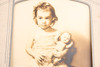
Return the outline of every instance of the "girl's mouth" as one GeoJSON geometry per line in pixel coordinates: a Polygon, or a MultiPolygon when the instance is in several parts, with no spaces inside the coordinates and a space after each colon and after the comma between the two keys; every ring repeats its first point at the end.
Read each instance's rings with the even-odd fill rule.
{"type": "Polygon", "coordinates": [[[44,26],[48,26],[46,25],[41,25],[44,26]]]}

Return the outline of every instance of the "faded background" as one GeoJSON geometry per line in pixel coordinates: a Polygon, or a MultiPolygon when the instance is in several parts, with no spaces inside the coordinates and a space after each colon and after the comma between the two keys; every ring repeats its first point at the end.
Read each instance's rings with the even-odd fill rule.
{"type": "MultiPolygon", "coordinates": [[[[89,60],[85,62],[85,63],[82,61],[85,60],[84,58],[88,58],[89,59],[88,54],[86,53],[90,53],[87,51],[90,49],[86,47],[90,45],[85,45],[90,43],[88,43],[89,37],[89,28],[87,28],[89,23],[84,24],[82,23],[78,23],[79,22],[86,22],[83,20],[89,21],[88,19],[86,20],[86,18],[90,18],[88,16],[88,7],[84,5],[79,6],[79,4],[74,3],[72,4],[76,6],[74,6],[70,5],[65,7],[70,7],[69,10],[66,10],[68,14],[69,15],[63,16],[62,17],[59,13],[59,10],[57,13],[59,14],[57,14],[59,19],[60,19],[58,24],[54,27],[57,28],[60,29],[58,30],[65,28],[65,27],[61,27],[61,26],[58,28],[57,25],[62,24],[60,25],[65,26],[60,22],[65,22],[64,18],[65,17],[70,17],[66,20],[67,22],[65,23],[69,24],[66,26],[67,31],[71,33],[73,37],[72,37],[75,42],[75,48],[77,49],[75,54],[73,58],[72,65],[78,67],[83,64],[88,65],[89,63],[86,64],[89,60]],[[73,6],[75,9],[76,14],[78,12],[79,10],[79,13],[80,17],[77,17],[75,15],[77,15],[72,11],[70,15],[70,10],[72,10],[73,6]],[[76,22],[77,20],[77,24],[75,23],[76,25],[73,25],[73,22],[74,21],[76,22]],[[85,48],[85,51],[83,52],[81,51],[80,53],[80,50],[84,50],[85,48]],[[85,14],[80,15],[81,13],[80,11],[83,11],[81,12],[85,14]],[[79,19],[81,17],[83,17],[80,21],[79,19]],[[72,15],[73,16],[73,17],[73,21],[72,22],[72,17],[72,15]],[[74,26],[72,27],[70,27],[70,25],[72,25],[74,26]],[[82,42],[81,41],[81,40],[85,42],[84,43],[82,42]],[[71,22],[72,23],[67,23],[69,22],[67,21],[71,22]],[[84,54],[84,57],[82,58],[82,57],[84,54]],[[78,10],[78,11],[76,10],[77,8],[78,10]],[[85,15],[87,17],[84,17],[85,15]],[[71,28],[75,27],[74,28],[74,29],[71,28]],[[77,55],[81,54],[80,55],[80,56],[77,55]],[[80,60],[82,59],[84,59],[83,60],[80,60]],[[85,8],[85,12],[84,10],[85,8]],[[78,9],[79,8],[81,9],[78,9]],[[74,14],[74,16],[73,15],[73,14],[74,14]],[[84,21],[81,21],[82,20],[84,21]],[[78,24],[78,27],[77,25],[78,24]],[[84,27],[86,28],[83,28],[84,27]],[[77,63],[78,62],[80,63],[77,63]]],[[[23,44],[25,44],[26,40],[27,39],[29,34],[28,32],[30,32],[31,32],[32,26],[29,25],[34,25],[32,23],[32,17],[26,17],[32,15],[31,13],[33,12],[29,12],[29,14],[26,14],[24,10],[26,10],[26,9],[22,10],[22,9],[20,10],[22,11],[20,16],[14,18],[19,18],[22,22],[14,23],[15,27],[14,25],[14,30],[16,30],[14,35],[18,35],[19,36],[24,33],[25,34],[20,37],[18,37],[14,36],[14,40],[18,39],[16,40],[20,40],[18,41],[13,43],[16,43],[17,45],[11,47],[15,47],[14,51],[13,49],[14,54],[13,52],[13,58],[15,63],[15,65],[18,65],[18,63],[22,64],[26,64],[28,59],[26,58],[27,56],[27,54],[25,54],[25,51],[21,51],[20,50],[20,49],[24,49],[25,47],[26,46],[21,44],[25,43],[23,44]],[[14,56],[18,56],[17,57],[22,59],[23,60],[19,61],[21,59],[18,59],[14,58],[14,56]],[[23,17],[25,20],[20,19],[21,15],[22,17],[23,15],[27,15],[23,17]],[[21,54],[24,52],[24,56],[21,54]],[[30,20],[30,21],[26,19],[29,18],[30,20]],[[20,32],[18,29],[18,28],[21,30],[20,32]],[[19,41],[22,40],[22,42],[18,43],[20,42],[19,41]],[[24,20],[26,22],[23,22],[24,20]],[[26,30],[28,31],[27,33],[26,30]],[[27,26],[31,26],[29,27],[27,26]],[[16,49],[17,47],[18,49],[16,49]],[[17,62],[18,61],[20,62],[17,62]],[[23,62],[25,63],[22,63],[23,62]]],[[[7,43],[9,43],[10,35],[9,37],[10,33],[11,32],[7,31],[11,29],[9,27],[10,25],[8,21],[11,21],[8,19],[12,19],[11,18],[7,16],[12,14],[9,12],[12,11],[8,8],[9,6],[9,1],[3,0],[4,1],[0,1],[0,50],[1,48],[0,53],[0,67],[6,67],[5,64],[8,60],[4,59],[8,57],[9,56],[5,56],[7,55],[10,54],[5,52],[6,48],[8,48],[9,47],[7,43]]],[[[100,41],[99,43],[100,40],[99,37],[98,37],[100,33],[99,29],[100,13],[100,9],[99,11],[100,6],[99,4],[100,2],[95,0],[96,1],[92,0],[91,1],[89,0],[85,1],[85,0],[83,1],[86,2],[92,6],[91,8],[92,12],[91,11],[92,16],[93,34],[93,45],[94,43],[93,47],[94,67],[98,67],[100,66],[99,57],[100,59],[99,50],[100,46],[99,48],[100,41]]],[[[21,8],[23,8],[27,8],[24,6],[22,6],[26,3],[22,3],[23,5],[18,4],[16,7],[15,11],[21,8]]],[[[31,4],[28,4],[26,1],[27,5],[27,6],[31,6],[31,7],[28,8],[28,9],[32,8],[32,2],[31,4]]],[[[20,11],[18,11],[14,13],[19,13],[16,15],[19,15],[20,11]]],[[[15,67],[19,67],[20,66],[13,66],[15,67]]],[[[90,67],[88,66],[82,66],[85,67],[90,67]]],[[[54,9],[57,11],[57,8],[54,9]]],[[[55,7],[57,6],[56,4],[55,7]]],[[[64,12],[63,10],[62,13],[64,12]]],[[[60,7],[62,7],[61,5],[60,7]]],[[[27,10],[29,11],[31,10],[27,10]]],[[[16,20],[18,19],[14,19],[16,20]]],[[[21,66],[23,67],[23,65],[21,66]]],[[[27,65],[25,66],[27,67],[27,65]]]]}
{"type": "MultiPolygon", "coordinates": [[[[56,1],[50,0],[46,1],[48,2],[49,1],[52,5],[53,6],[54,6],[56,14],[58,18],[58,21],[56,23],[54,27],[58,29],[58,30],[65,31],[66,31],[72,34],[72,38],[75,43],[73,48],[72,49],[68,54],[69,54],[67,58],[68,58],[67,60],[67,64],[69,64],[69,67],[75,66],[76,67],[90,67],[90,60],[91,62],[90,57],[90,25],[89,8],[88,6],[83,4],[71,1],[61,0],[63,1],[54,0],[56,1]]],[[[32,15],[33,14],[32,10],[33,12],[33,6],[37,5],[38,1],[23,1],[25,2],[17,3],[16,4],[14,8],[14,16],[13,20],[14,18],[13,27],[13,32],[12,47],[11,60],[12,58],[11,63],[11,67],[31,67],[30,64],[30,63],[34,65],[34,67],[35,67],[34,63],[32,62],[31,61],[30,56],[25,52],[25,48],[28,40],[30,40],[29,37],[32,37],[33,34],[31,36],[32,31],[34,33],[35,32],[34,29],[36,28],[34,23],[32,15]]]]}

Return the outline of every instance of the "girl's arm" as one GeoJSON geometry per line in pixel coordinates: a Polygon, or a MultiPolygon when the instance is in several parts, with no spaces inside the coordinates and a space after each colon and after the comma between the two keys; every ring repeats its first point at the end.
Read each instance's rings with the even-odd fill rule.
{"type": "Polygon", "coordinates": [[[71,47],[73,45],[73,41],[71,41],[71,43],[67,45],[66,46],[67,49],[71,47]]]}
{"type": "Polygon", "coordinates": [[[57,52],[53,55],[56,57],[61,58],[66,55],[66,54],[68,51],[68,49],[64,49],[64,50],[57,52]]]}
{"type": "Polygon", "coordinates": [[[25,49],[27,53],[35,59],[36,59],[38,63],[42,65],[43,63],[47,61],[45,56],[38,54],[37,54],[33,51],[35,50],[31,48],[35,46],[34,45],[35,40],[34,39],[30,39],[32,40],[29,40],[26,46],[26,49],[25,49]]]}
{"type": "Polygon", "coordinates": [[[25,49],[27,53],[33,57],[33,59],[35,55],[34,54],[34,50],[33,52],[32,48],[34,45],[34,40],[33,39],[29,39],[27,45],[26,44],[26,49],[25,49]]]}

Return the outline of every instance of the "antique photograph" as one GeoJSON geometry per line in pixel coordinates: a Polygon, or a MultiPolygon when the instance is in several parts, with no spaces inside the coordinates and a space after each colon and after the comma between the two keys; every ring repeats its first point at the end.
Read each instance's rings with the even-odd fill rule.
{"type": "Polygon", "coordinates": [[[92,67],[91,50],[91,35],[90,28],[91,26],[90,9],[88,5],[84,3],[74,1],[60,0],[37,0],[39,1],[34,0],[30,0],[28,1],[20,1],[15,3],[14,8],[13,21],[12,40],[11,59],[11,67],[92,67]]]}

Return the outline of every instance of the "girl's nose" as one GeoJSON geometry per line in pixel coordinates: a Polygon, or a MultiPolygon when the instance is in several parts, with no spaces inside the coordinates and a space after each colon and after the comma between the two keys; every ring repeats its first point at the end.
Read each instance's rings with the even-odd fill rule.
{"type": "Polygon", "coordinates": [[[46,21],[45,20],[42,21],[45,25],[46,21]]]}

